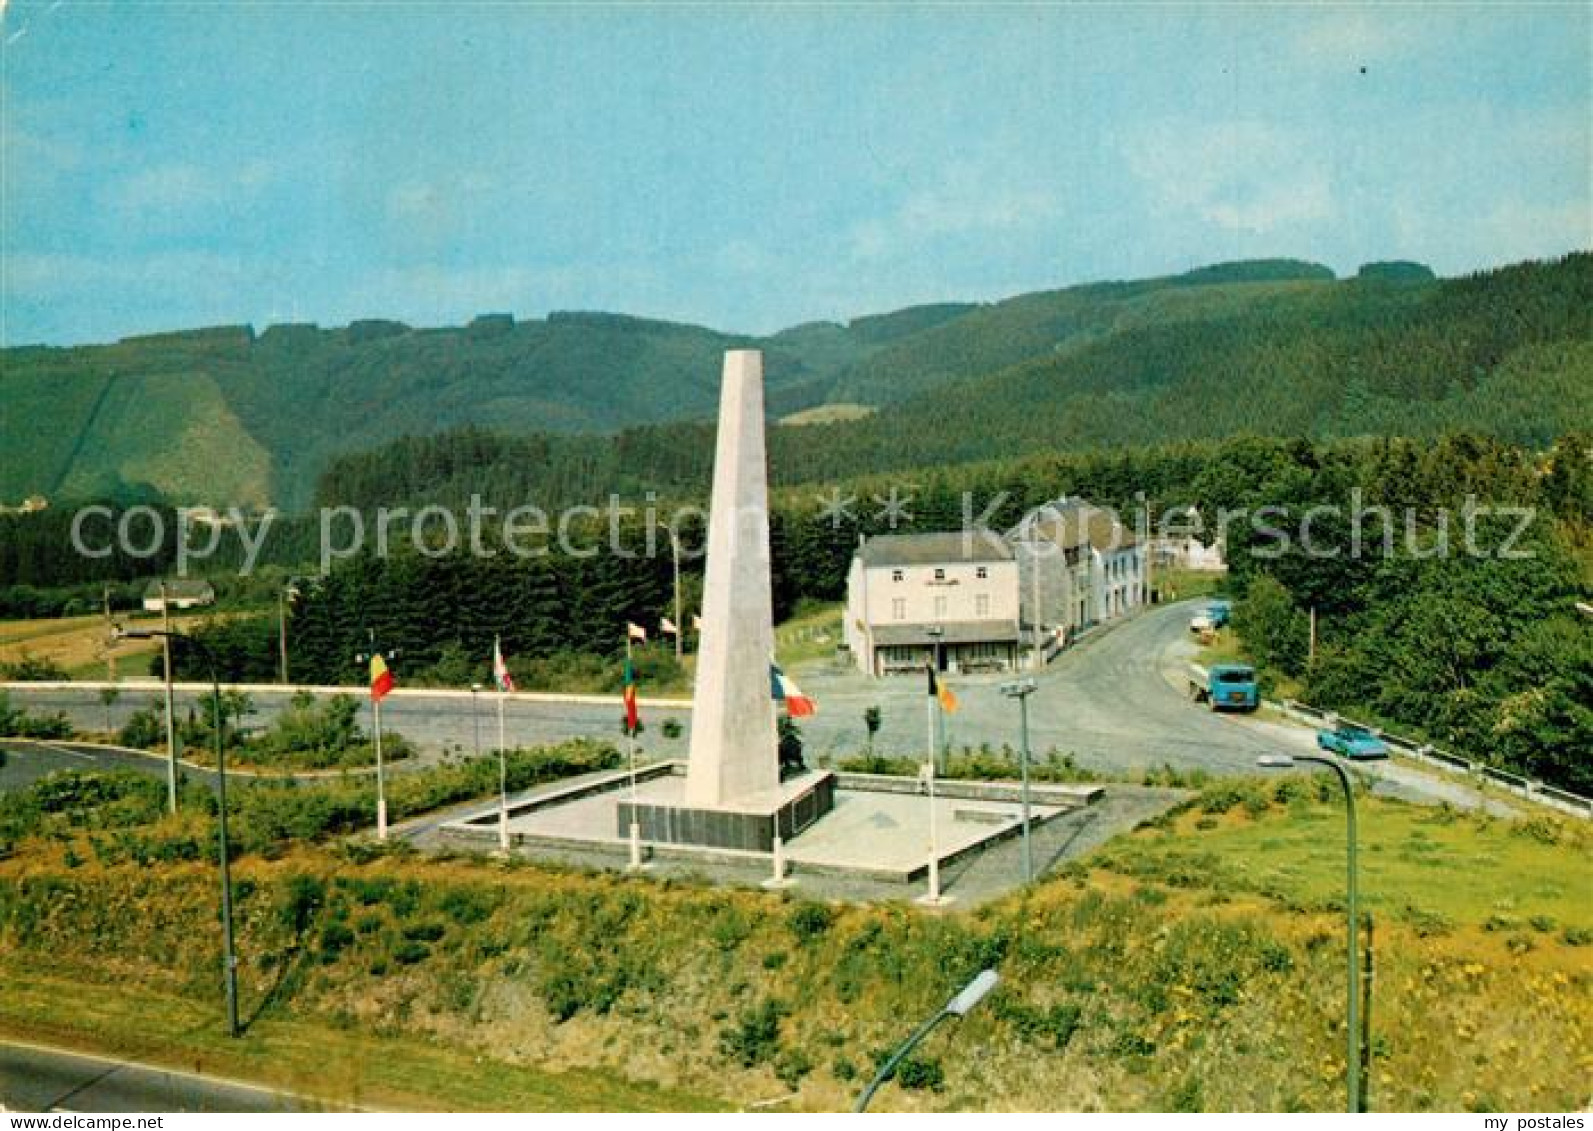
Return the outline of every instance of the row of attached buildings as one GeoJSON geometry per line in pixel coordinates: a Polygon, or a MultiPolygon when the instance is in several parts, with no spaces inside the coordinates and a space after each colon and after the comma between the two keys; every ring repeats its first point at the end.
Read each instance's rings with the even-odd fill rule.
{"type": "Polygon", "coordinates": [[[1063,498],[1034,509],[1005,535],[991,530],[876,536],[860,544],[849,569],[844,641],[859,670],[875,676],[922,670],[927,663],[950,672],[999,671],[1041,665],[1084,629],[1123,615],[1149,600],[1145,545],[1111,512],[1077,499],[1063,498]]]}

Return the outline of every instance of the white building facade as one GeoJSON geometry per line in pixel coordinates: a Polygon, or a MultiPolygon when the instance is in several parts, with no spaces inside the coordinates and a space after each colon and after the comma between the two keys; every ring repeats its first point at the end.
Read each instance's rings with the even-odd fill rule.
{"type": "Polygon", "coordinates": [[[846,643],[859,670],[874,676],[922,670],[928,662],[945,672],[1009,671],[1017,663],[1019,651],[1019,570],[1011,544],[991,531],[970,532],[878,536],[865,541],[854,554],[849,572],[844,622],[846,643]]]}
{"type": "Polygon", "coordinates": [[[1020,575],[1020,620],[1026,647],[1032,650],[1031,664],[1042,663],[1088,627],[1124,616],[1147,601],[1147,579],[1145,545],[1110,510],[1065,497],[1031,510],[1005,537],[1013,548],[1020,575]]]}

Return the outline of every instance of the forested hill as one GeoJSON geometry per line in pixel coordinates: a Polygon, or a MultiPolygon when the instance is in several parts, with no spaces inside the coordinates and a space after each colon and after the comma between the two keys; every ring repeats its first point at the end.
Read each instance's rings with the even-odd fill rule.
{"type": "Polygon", "coordinates": [[[1590,255],[1463,279],[1441,282],[1416,263],[1373,264],[1342,282],[1321,266],[1285,259],[1220,265],[1165,279],[1086,285],[983,305],[946,303],[836,323],[808,323],[762,339],[612,314],[557,314],[534,322],[489,314],[460,329],[418,329],[375,319],[332,330],[303,325],[222,328],[128,339],[110,346],[9,349],[0,354],[0,504],[39,492],[56,502],[93,496],[302,507],[312,500],[363,496],[387,475],[383,490],[429,490],[442,478],[458,489],[483,478],[535,475],[541,497],[701,481],[712,450],[703,423],[713,416],[722,350],[749,345],[765,350],[770,412],[777,417],[832,402],[880,407],[864,419],[775,430],[772,442],[775,476],[786,483],[1060,447],[1106,447],[1253,431],[1328,436],[1470,428],[1537,445],[1593,416],[1590,255]],[[355,454],[398,439],[452,432],[462,437],[388,451],[374,467],[355,454]],[[505,445],[470,427],[532,439],[505,445]],[[409,465],[394,484],[395,460],[409,465]]]}
{"type": "MultiPolygon", "coordinates": [[[[1220,283],[1205,287],[1097,287],[1096,315],[1114,303],[1121,320],[1117,329],[1076,335],[1039,358],[972,377],[949,377],[862,420],[774,428],[770,435],[771,475],[780,484],[812,483],[888,471],[928,469],[1042,451],[1111,449],[1248,434],[1338,438],[1372,435],[1428,436],[1469,430],[1539,449],[1593,419],[1593,256],[1579,254],[1551,264],[1525,264],[1489,274],[1437,284],[1412,265],[1390,264],[1345,282],[1220,283]]],[[[630,428],[600,441],[463,432],[402,441],[390,447],[339,457],[320,480],[318,501],[372,507],[385,503],[465,505],[472,492],[503,506],[530,499],[548,507],[652,489],[669,494],[705,494],[713,449],[711,425],[696,423],[630,428]]],[[[1044,296],[1025,296],[905,337],[847,372],[853,378],[922,348],[927,337],[1003,319],[1014,334],[1044,296]]],[[[1059,292],[1050,310],[1077,303],[1076,292],[1059,292]]]]}
{"type": "MultiPolygon", "coordinates": [[[[1426,436],[1468,430],[1537,448],[1593,420],[1593,255],[1580,253],[1552,262],[1523,264],[1460,279],[1432,283],[1394,265],[1342,282],[1164,289],[1124,304],[1123,322],[1107,333],[1073,335],[1044,354],[994,372],[941,383],[865,419],[784,431],[771,444],[776,476],[791,482],[976,460],[1050,449],[1112,448],[1249,434],[1331,438],[1376,435],[1426,436]]],[[[984,310],[953,326],[987,316],[984,310]]]]}

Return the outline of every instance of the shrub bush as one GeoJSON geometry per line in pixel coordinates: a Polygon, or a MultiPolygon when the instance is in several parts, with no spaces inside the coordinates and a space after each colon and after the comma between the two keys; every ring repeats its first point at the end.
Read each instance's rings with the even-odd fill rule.
{"type": "Polygon", "coordinates": [[[424,943],[417,940],[406,939],[399,942],[393,949],[392,956],[395,961],[402,965],[415,965],[430,956],[430,949],[424,943]]]}
{"type": "Polygon", "coordinates": [[[811,901],[802,901],[793,906],[787,916],[787,926],[800,944],[805,945],[821,937],[828,931],[836,916],[833,909],[823,904],[811,901]]]}
{"type": "Polygon", "coordinates": [[[778,1051],[781,1022],[788,1010],[778,999],[769,998],[759,1005],[742,1012],[737,1023],[722,1030],[720,1038],[720,1048],[723,1055],[744,1068],[771,1061],[778,1051]]]}
{"type": "Polygon", "coordinates": [[[897,1067],[894,1075],[901,1087],[910,1090],[929,1090],[940,1091],[944,1086],[945,1078],[943,1066],[938,1058],[910,1055],[902,1060],[897,1067]]]}

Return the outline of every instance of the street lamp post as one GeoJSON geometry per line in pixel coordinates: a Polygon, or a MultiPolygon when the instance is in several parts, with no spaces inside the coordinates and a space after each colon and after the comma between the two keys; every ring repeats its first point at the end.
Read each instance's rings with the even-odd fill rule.
{"type": "Polygon", "coordinates": [[[213,719],[213,744],[217,765],[218,839],[224,955],[224,980],[228,1033],[232,1037],[239,1037],[237,981],[237,960],[234,939],[227,824],[226,773],[223,734],[223,718],[218,671],[214,655],[208,647],[197,639],[175,631],[150,629],[118,629],[117,635],[127,639],[162,638],[164,642],[181,641],[196,649],[203,657],[211,676],[213,719]]]}
{"type": "Polygon", "coordinates": [[[279,681],[285,686],[290,682],[288,627],[288,609],[304,595],[300,583],[307,583],[313,588],[317,587],[322,579],[320,575],[289,575],[278,592],[278,619],[279,681]]]}
{"type": "Polygon", "coordinates": [[[925,1022],[900,1046],[890,1056],[858,1099],[853,1110],[855,1114],[864,1112],[880,1086],[890,1078],[902,1060],[942,1022],[950,1018],[961,1018],[978,1005],[999,983],[999,976],[994,969],[985,969],[978,974],[943,1007],[925,1022]]]}
{"type": "Polygon", "coordinates": [[[1347,863],[1347,1063],[1346,1071],[1347,1110],[1352,1113],[1362,1110],[1360,1080],[1361,1063],[1357,950],[1357,938],[1359,927],[1357,877],[1357,826],[1352,784],[1344,767],[1334,760],[1310,754],[1292,755],[1265,755],[1257,760],[1260,767],[1274,769],[1289,769],[1300,763],[1310,763],[1328,767],[1337,775],[1346,803],[1347,863]]]}
{"type": "Polygon", "coordinates": [[[1031,883],[1034,878],[1034,870],[1031,831],[1031,804],[1029,766],[1031,757],[1028,722],[1027,698],[1037,690],[1037,681],[1031,677],[1002,684],[1000,690],[1006,697],[1018,699],[1020,710],[1021,743],[1020,756],[1022,816],[1025,883],[1031,883]]]}

